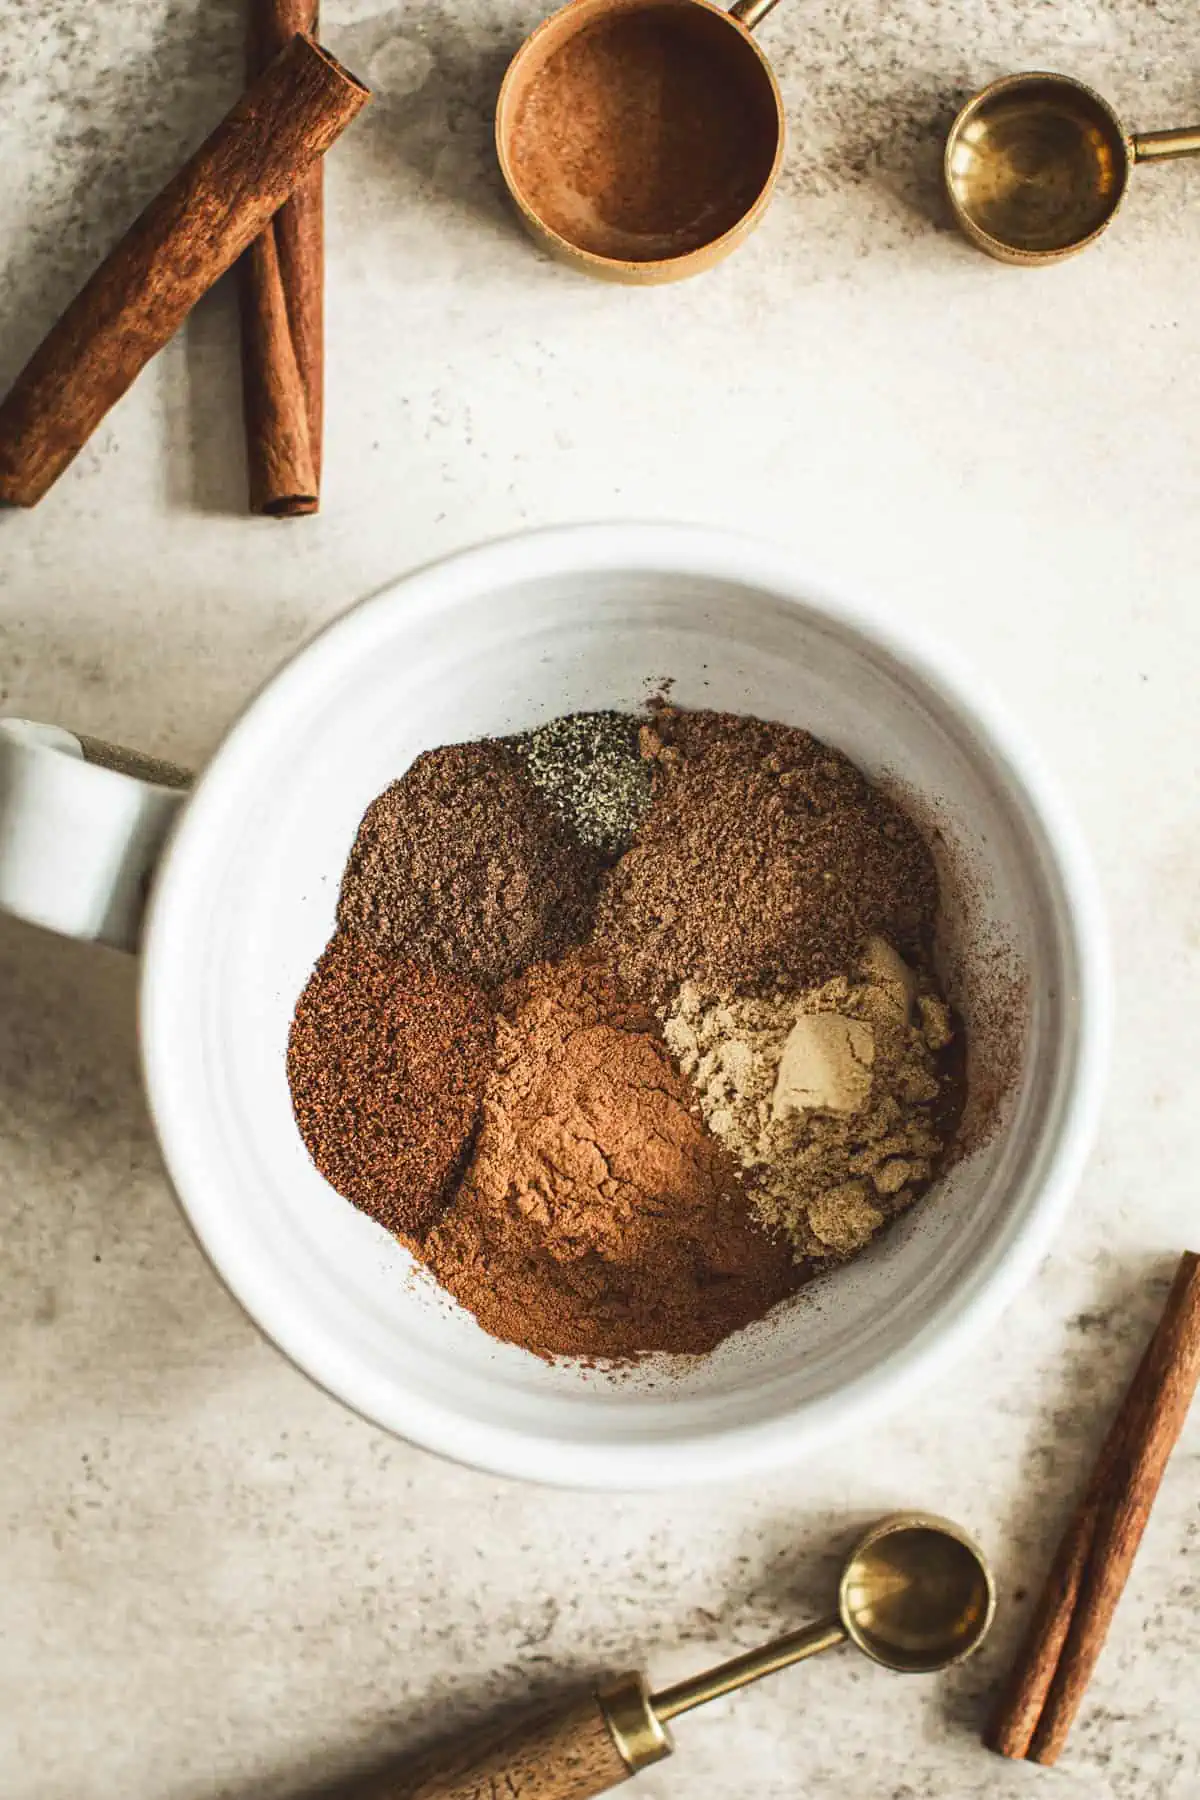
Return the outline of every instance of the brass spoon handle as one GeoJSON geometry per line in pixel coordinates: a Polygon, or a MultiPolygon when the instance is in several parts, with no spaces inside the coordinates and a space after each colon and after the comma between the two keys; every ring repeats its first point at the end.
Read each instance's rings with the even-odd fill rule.
{"type": "Polygon", "coordinates": [[[654,1695],[651,1703],[655,1716],[663,1723],[694,1707],[699,1706],[807,1658],[844,1643],[849,1635],[840,1619],[836,1616],[790,1633],[757,1650],[738,1656],[654,1695]]]}
{"type": "Polygon", "coordinates": [[[1200,155],[1200,127],[1188,127],[1145,133],[1135,133],[1132,138],[1133,156],[1136,163],[1200,155]]]}

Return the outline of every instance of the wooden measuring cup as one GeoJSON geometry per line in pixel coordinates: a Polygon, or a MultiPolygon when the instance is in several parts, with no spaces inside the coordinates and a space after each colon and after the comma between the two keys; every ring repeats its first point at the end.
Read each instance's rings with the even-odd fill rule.
{"type": "Polygon", "coordinates": [[[525,225],[556,257],[600,278],[632,284],[659,284],[699,273],[725,257],[750,233],[765,211],[781,165],[785,132],[782,101],[773,71],[749,33],[777,0],[737,0],[728,13],[707,0],[572,0],[528,37],[507,70],[497,103],[496,142],[501,171],[525,225]]]}

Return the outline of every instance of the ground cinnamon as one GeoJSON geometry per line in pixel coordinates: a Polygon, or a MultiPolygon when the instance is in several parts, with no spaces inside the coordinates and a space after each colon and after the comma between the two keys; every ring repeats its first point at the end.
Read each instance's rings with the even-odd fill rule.
{"type": "Polygon", "coordinates": [[[740,43],[725,21],[698,7],[669,4],[614,12],[576,29],[534,70],[516,106],[509,162],[516,188],[544,222],[574,245],[597,254],[639,261],[681,255],[721,236],[745,215],[769,179],[777,148],[778,122],[774,98],[752,46],[740,43]]]}
{"type": "Polygon", "coordinates": [[[414,1247],[435,1276],[492,1335],[547,1356],[626,1359],[653,1352],[701,1354],[764,1313],[802,1279],[788,1247],[753,1222],[728,1154],[694,1116],[687,1084],[674,1068],[652,1014],[623,995],[608,964],[577,950],[556,965],[538,965],[499,997],[494,1066],[486,1087],[475,1155],[452,1205],[436,1228],[414,1247]]]}

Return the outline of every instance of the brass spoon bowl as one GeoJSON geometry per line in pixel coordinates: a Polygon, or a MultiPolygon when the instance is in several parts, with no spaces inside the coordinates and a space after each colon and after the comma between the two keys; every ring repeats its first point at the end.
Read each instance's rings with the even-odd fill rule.
{"type": "Polygon", "coordinates": [[[839,1616],[852,1642],[876,1662],[900,1673],[928,1673],[960,1663],[976,1649],[990,1627],[995,1607],[994,1581],[981,1551],[967,1535],[949,1521],[928,1515],[902,1515],[884,1520],[860,1540],[844,1568],[839,1589],[839,1616]]]}
{"type": "Polygon", "coordinates": [[[903,1513],[882,1518],[854,1546],[841,1570],[836,1615],[798,1630],[648,1698],[659,1725],[684,1712],[816,1654],[849,1642],[886,1669],[909,1674],[932,1673],[965,1660],[979,1646],[991,1625],[995,1607],[995,1583],[983,1552],[959,1526],[935,1514],[903,1513]]]}
{"type": "Polygon", "coordinates": [[[1070,76],[1037,72],[1007,76],[980,91],[960,110],[947,139],[944,162],[945,184],[959,225],[973,244],[998,260],[1028,267],[1060,261],[1093,243],[1107,227],[1123,202],[1134,163],[1200,154],[1200,127],[1131,134],[1105,98],[1070,76]]]}

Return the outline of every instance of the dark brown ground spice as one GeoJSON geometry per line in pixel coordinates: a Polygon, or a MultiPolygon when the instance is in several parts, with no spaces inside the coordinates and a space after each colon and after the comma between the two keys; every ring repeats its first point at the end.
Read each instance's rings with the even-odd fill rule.
{"type": "Polygon", "coordinates": [[[652,1352],[701,1354],[766,1312],[805,1278],[786,1243],[769,1235],[751,1213],[730,1158],[694,1113],[691,1088],[674,1067],[653,1014],[623,995],[609,966],[578,950],[556,965],[538,965],[503,991],[498,1004],[495,1061],[488,1079],[475,1153],[452,1205],[432,1232],[413,1247],[441,1284],[493,1335],[542,1355],[627,1360],[652,1352]]]}
{"type": "Polygon", "coordinates": [[[359,936],[338,933],[320,958],[297,1004],[288,1041],[287,1071],[296,1122],[314,1164],[333,1188],[389,1230],[411,1234],[424,1231],[436,1220],[452,1193],[471,1146],[492,1051],[493,1015],[489,1001],[474,983],[453,974],[385,956],[359,936]]]}
{"type": "Polygon", "coordinates": [[[927,961],[938,904],[938,880],[930,852],[902,808],[871,784],[847,758],[802,730],[734,715],[659,707],[643,734],[643,750],[653,763],[655,793],[632,846],[603,882],[594,942],[613,957],[629,989],[654,1004],[665,1004],[685,979],[717,992],[754,992],[815,987],[848,967],[868,936],[878,932],[918,966],[927,961]]]}
{"type": "Polygon", "coordinates": [[[339,926],[362,933],[384,950],[424,964],[462,972],[489,986],[503,982],[534,961],[557,954],[588,932],[600,859],[580,844],[530,779],[518,754],[499,742],[485,741],[447,746],[422,754],[405,774],[372,803],[361,822],[343,880],[338,909],[339,926]]]}

